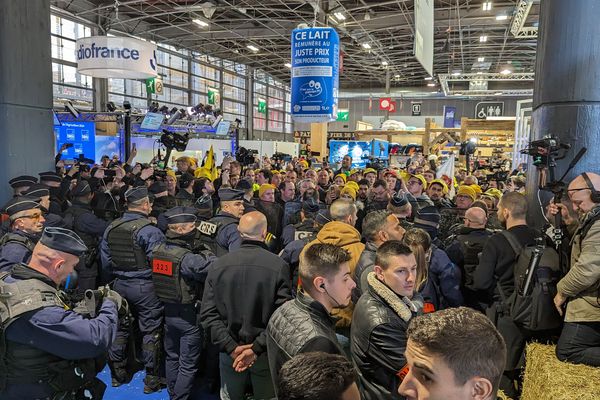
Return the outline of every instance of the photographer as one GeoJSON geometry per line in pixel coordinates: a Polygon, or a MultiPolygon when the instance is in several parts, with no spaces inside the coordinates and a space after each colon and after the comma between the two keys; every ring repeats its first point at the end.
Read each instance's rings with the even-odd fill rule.
{"type": "Polygon", "coordinates": [[[557,356],[560,360],[600,367],[600,255],[597,250],[600,243],[600,195],[597,190],[600,186],[600,176],[593,173],[583,173],[575,178],[568,186],[567,193],[572,203],[573,210],[579,215],[579,224],[572,218],[564,204],[549,204],[548,213],[553,216],[560,212],[569,231],[574,232],[571,251],[570,270],[559,282],[557,286],[558,293],[553,300],[561,316],[565,312],[563,308],[566,302],[565,323],[556,350],[557,356]]]}

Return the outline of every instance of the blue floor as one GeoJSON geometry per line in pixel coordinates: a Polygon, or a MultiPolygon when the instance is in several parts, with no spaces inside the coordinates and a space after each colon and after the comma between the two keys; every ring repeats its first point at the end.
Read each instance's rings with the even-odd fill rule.
{"type": "MultiPolygon", "coordinates": [[[[98,376],[107,386],[107,388],[104,396],[104,400],[134,400],[138,399],[149,400],[169,400],[168,391],[164,388],[161,392],[149,394],[144,394],[143,391],[144,383],[143,385],[144,372],[142,371],[136,373],[132,381],[128,384],[115,388],[112,387],[109,367],[107,366],[98,376]]],[[[197,391],[191,398],[195,400],[217,400],[219,399],[218,395],[213,395],[209,394],[205,391],[197,391]]]]}

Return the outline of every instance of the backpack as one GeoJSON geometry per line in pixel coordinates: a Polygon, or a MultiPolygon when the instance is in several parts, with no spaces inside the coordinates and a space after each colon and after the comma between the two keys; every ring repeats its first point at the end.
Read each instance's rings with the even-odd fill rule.
{"type": "Polygon", "coordinates": [[[506,238],[516,255],[514,267],[514,293],[506,299],[498,283],[498,289],[511,318],[515,324],[530,331],[539,331],[556,329],[561,327],[563,319],[556,310],[553,299],[557,293],[557,284],[563,275],[559,261],[559,256],[555,249],[545,246],[543,237],[536,239],[537,244],[533,246],[522,246],[514,235],[507,230],[500,233],[506,238]]]}

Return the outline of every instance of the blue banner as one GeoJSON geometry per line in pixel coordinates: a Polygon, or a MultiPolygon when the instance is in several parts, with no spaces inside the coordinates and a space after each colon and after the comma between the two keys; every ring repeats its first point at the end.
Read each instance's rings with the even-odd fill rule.
{"type": "Polygon", "coordinates": [[[444,122],[443,127],[446,128],[454,128],[455,126],[455,121],[456,107],[446,106],[443,107],[444,118],[444,122]]]}
{"type": "Polygon", "coordinates": [[[86,158],[93,159],[95,158],[95,122],[68,122],[62,121],[60,126],[54,126],[54,130],[56,141],[57,150],[65,143],[71,143],[73,146],[63,151],[62,156],[63,159],[74,159],[82,155],[86,158]]]}
{"type": "Polygon", "coordinates": [[[309,123],[314,122],[327,122],[336,120],[337,116],[338,91],[339,85],[339,37],[334,28],[320,28],[293,29],[291,41],[291,62],[292,66],[291,79],[291,113],[295,122],[309,123]]]}

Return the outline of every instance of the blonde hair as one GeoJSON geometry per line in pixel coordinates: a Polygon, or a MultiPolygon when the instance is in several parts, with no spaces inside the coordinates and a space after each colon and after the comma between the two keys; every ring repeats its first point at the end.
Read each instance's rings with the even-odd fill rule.
{"type": "Polygon", "coordinates": [[[431,248],[431,239],[429,235],[425,230],[418,228],[411,228],[404,234],[403,241],[406,245],[410,247],[415,257],[417,264],[417,275],[415,289],[419,291],[428,279],[429,262],[428,257],[428,253],[431,248]]]}

